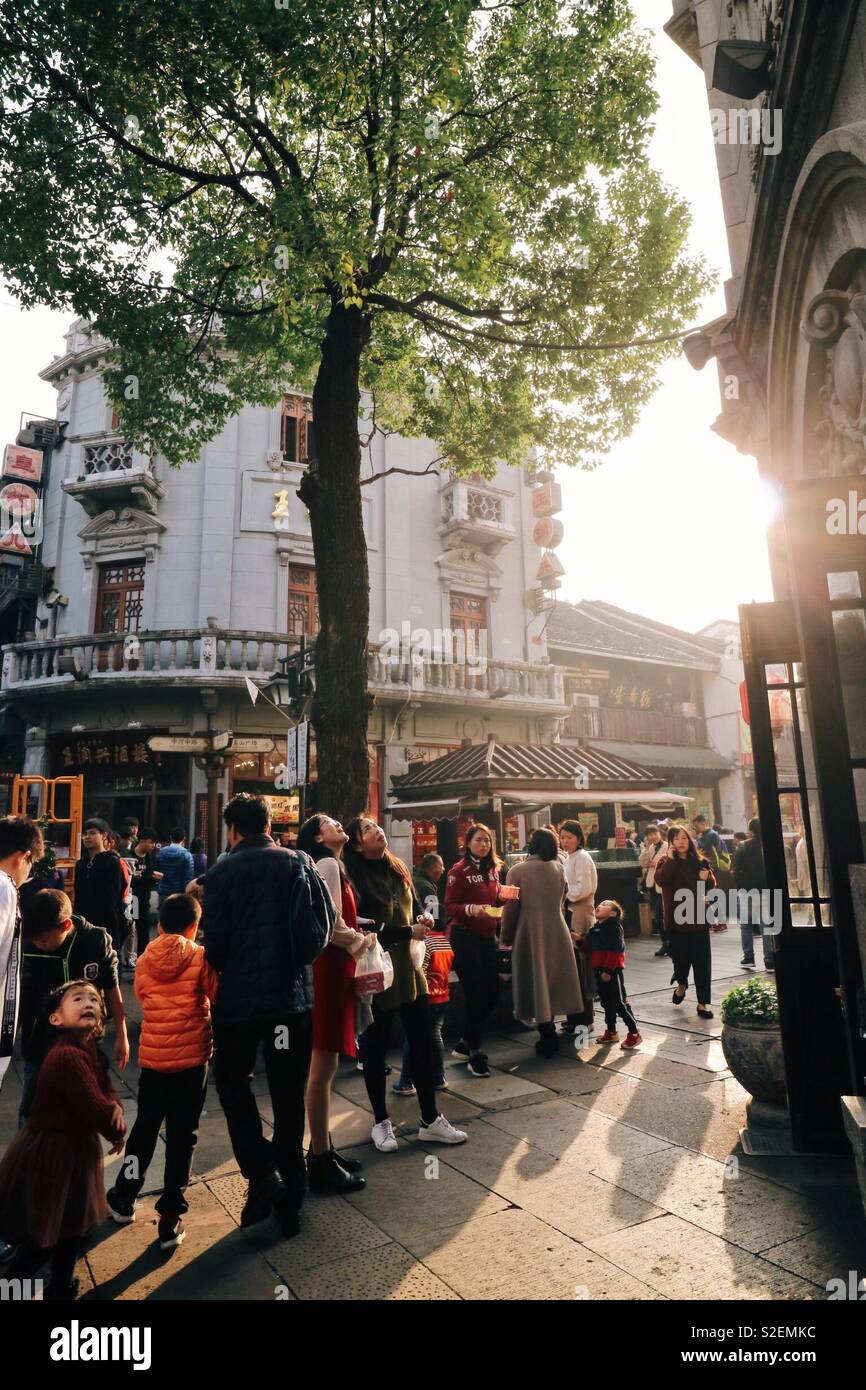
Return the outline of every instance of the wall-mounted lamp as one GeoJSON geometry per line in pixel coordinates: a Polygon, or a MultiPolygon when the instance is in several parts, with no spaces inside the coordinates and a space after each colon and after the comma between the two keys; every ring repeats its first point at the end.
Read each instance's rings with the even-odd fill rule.
{"type": "Polygon", "coordinates": [[[741,40],[724,40],[717,43],[712,81],[712,88],[744,100],[753,100],[767,88],[772,49],[767,43],[741,40]]]}

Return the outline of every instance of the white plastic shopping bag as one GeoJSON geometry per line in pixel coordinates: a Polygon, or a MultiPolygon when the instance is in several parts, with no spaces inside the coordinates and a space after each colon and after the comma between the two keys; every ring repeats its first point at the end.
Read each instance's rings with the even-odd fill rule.
{"type": "Polygon", "coordinates": [[[384,951],[377,941],[357,958],[355,973],[355,994],[382,993],[392,985],[394,976],[393,965],[389,954],[384,951]]]}

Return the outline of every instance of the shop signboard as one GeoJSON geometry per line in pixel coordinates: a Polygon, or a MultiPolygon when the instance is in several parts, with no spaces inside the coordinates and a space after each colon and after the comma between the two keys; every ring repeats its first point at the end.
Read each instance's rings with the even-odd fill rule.
{"type": "Polygon", "coordinates": [[[543,549],[553,549],[562,542],[564,535],[564,526],[560,519],[553,517],[540,517],[535,521],[533,529],[533,539],[536,545],[543,549]]]}
{"type": "Polygon", "coordinates": [[[309,721],[302,721],[297,726],[296,732],[297,738],[297,786],[306,786],[308,775],[309,727],[309,721]]]}
{"type": "Polygon", "coordinates": [[[160,750],[150,747],[146,739],[111,734],[84,736],[71,735],[57,739],[57,747],[55,771],[60,772],[102,768],[105,772],[116,772],[120,767],[129,772],[136,770],[160,768],[161,764],[160,750]]]}
{"type": "Polygon", "coordinates": [[[31,556],[33,552],[21,529],[20,525],[16,522],[5,531],[0,537],[0,551],[10,553],[24,557],[31,556]]]}
{"type": "Polygon", "coordinates": [[[540,562],[536,577],[542,584],[549,585],[550,581],[558,579],[565,573],[564,567],[555,554],[551,551],[545,551],[540,562]]]}
{"type": "Polygon", "coordinates": [[[545,482],[534,488],[531,494],[533,517],[548,517],[562,510],[562,497],[560,484],[553,482],[545,482]]]}
{"type": "Polygon", "coordinates": [[[42,474],[43,460],[42,451],[7,443],[5,449],[2,470],[2,476],[8,478],[18,478],[33,483],[40,483],[42,474]]]}
{"type": "Polygon", "coordinates": [[[148,741],[148,747],[155,752],[171,752],[197,754],[203,754],[210,751],[211,745],[210,739],[206,736],[199,736],[168,735],[151,737],[148,741]]]}

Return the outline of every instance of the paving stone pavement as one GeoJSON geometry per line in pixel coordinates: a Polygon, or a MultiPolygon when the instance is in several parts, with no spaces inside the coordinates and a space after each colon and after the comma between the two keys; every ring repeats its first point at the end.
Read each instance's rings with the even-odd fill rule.
{"type": "MultiPolygon", "coordinates": [[[[269,1222],[249,1233],[238,1228],[245,1187],[232,1154],[218,1097],[210,1086],[188,1196],[187,1239],[177,1251],[164,1256],[155,1243],[154,1195],[160,1190],[164,1150],[159,1144],[134,1224],[120,1229],[109,1222],[90,1235],[78,1270],[83,1300],[414,1300],[505,1299],[558,1300],[823,1299],[829,1280],[866,1267],[866,1232],[852,1165],[841,1159],[746,1158],[737,1144],[748,1096],[727,1071],[720,1045],[719,1001],[730,985],[742,979],[736,931],[713,937],[715,1020],[698,1020],[691,995],[680,1009],[671,1004],[669,961],[653,957],[654,940],[629,941],[627,982],[645,1042],[636,1054],[592,1043],[578,1052],[565,1037],[558,1057],[542,1061],[534,1051],[535,1033],[518,1025],[489,1039],[490,1081],[471,1078],[464,1064],[448,1059],[441,1108],[470,1137],[464,1146],[421,1144],[416,1099],[393,1096],[391,1112],[400,1140],[397,1154],[379,1155],[370,1142],[371,1113],[361,1075],[345,1061],[334,1084],[333,1140],[362,1159],[368,1187],[350,1199],[308,1197],[300,1236],[287,1241],[269,1222]]],[[[15,1133],[21,1064],[14,1065],[0,1095],[0,1145],[15,1133]]],[[[132,1064],[118,1081],[129,1122],[134,1118],[137,1068],[132,1064]]],[[[274,1117],[261,1071],[252,1084],[267,1133],[274,1117]]],[[[136,1055],[138,1016],[132,989],[123,983],[136,1055]]],[[[106,1158],[108,1186],[120,1160],[106,1158]]]]}

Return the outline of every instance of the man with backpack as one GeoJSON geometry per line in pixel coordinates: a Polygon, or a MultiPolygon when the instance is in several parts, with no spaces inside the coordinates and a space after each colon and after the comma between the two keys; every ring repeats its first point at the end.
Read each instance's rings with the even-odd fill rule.
{"type": "Polygon", "coordinates": [[[705,816],[697,815],[693,821],[694,834],[699,849],[703,855],[709,862],[714,871],[719,870],[726,872],[730,870],[732,866],[731,858],[717,829],[713,827],[705,816]]]}
{"type": "Polygon", "coordinates": [[[270,813],[264,797],[239,794],[224,809],[229,853],[205,875],[203,924],[206,959],[220,977],[213,1008],[214,1048],[213,1072],[236,1160],[249,1185],[240,1225],[253,1226],[275,1212],[286,1236],[296,1235],[307,1180],[303,1144],[305,1122],[304,1095],[312,1048],[312,962],[329,942],[335,915],[328,894],[307,855],[278,846],[270,836],[270,813]],[[250,1083],[261,1046],[274,1118],[273,1141],[266,1139],[250,1083]]]}

